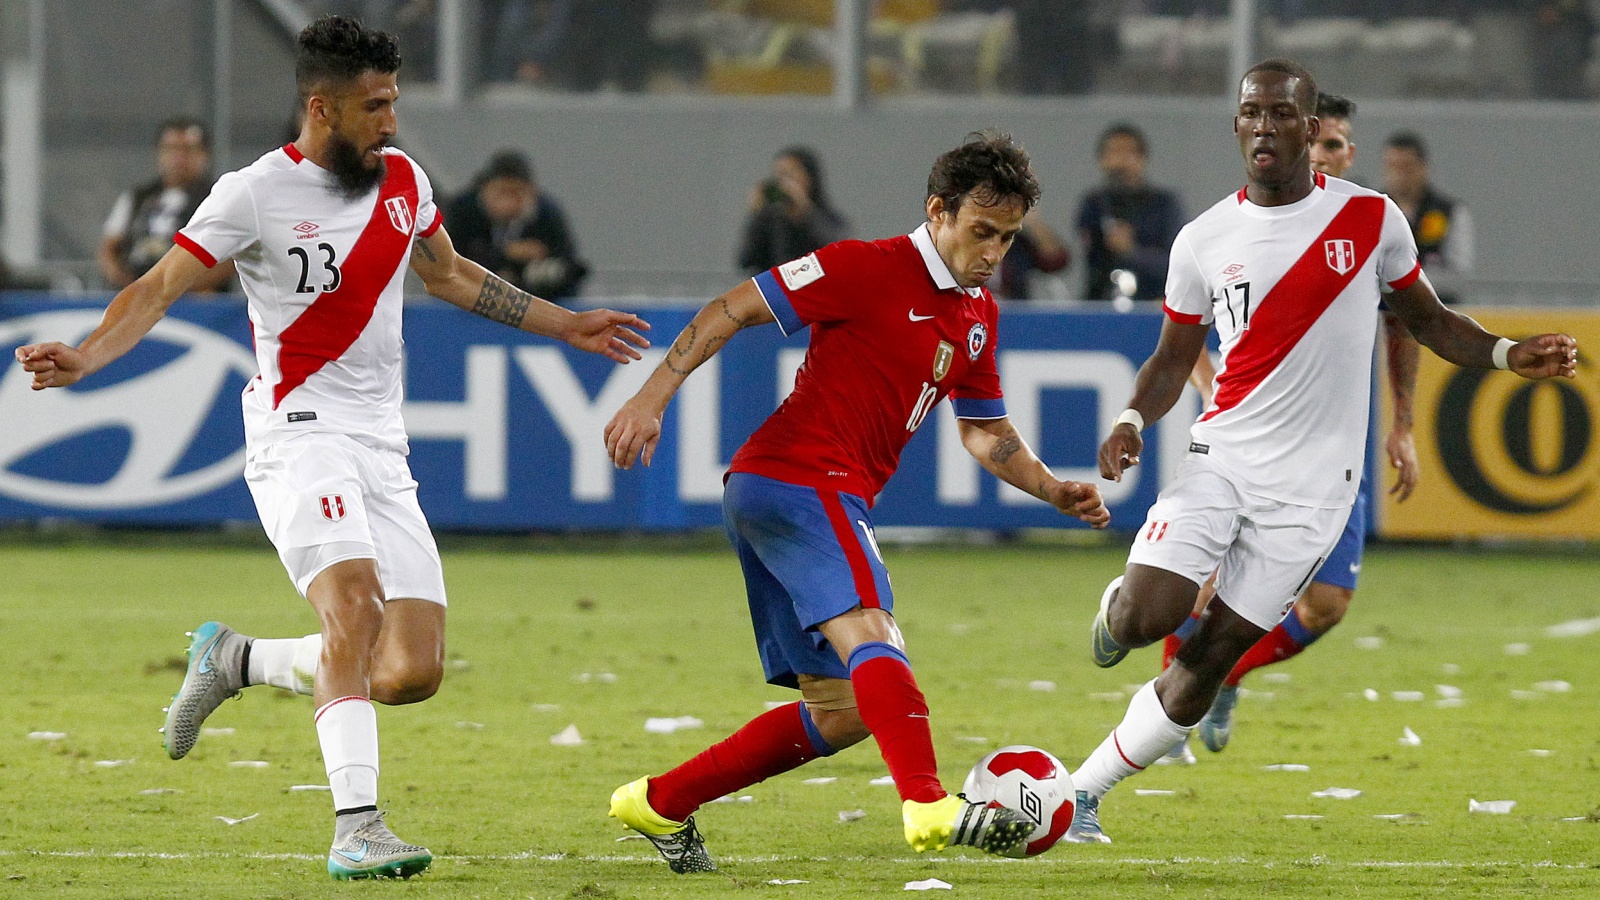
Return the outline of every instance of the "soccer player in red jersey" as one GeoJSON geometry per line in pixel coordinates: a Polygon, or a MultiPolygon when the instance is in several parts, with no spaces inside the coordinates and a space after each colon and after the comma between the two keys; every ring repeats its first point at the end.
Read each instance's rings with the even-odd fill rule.
{"type": "Polygon", "coordinates": [[[964,843],[1001,855],[1020,855],[1033,823],[1006,809],[989,809],[947,794],[938,779],[926,704],[916,683],[895,618],[888,575],[874,539],[869,509],[897,465],[901,451],[938,402],[950,395],[966,449],[999,478],[1098,528],[1110,520],[1096,487],[1057,479],[1025,444],[1007,418],[995,360],[997,306],[983,285],[997,269],[1040,192],[1026,153],[1005,135],[983,133],[936,159],[927,185],[926,222],[909,235],[871,242],[842,241],[762,273],[709,303],[682,332],[648,382],[616,414],[604,431],[609,454],[622,469],[653,457],[667,404],[684,380],[742,328],[776,322],[786,335],[811,326],[810,344],[792,393],[736,453],[725,481],[724,509],[727,531],[744,571],[759,652],[768,682],[801,690],[801,700],[769,711],[724,740],[665,774],[639,779],[614,791],[610,813],[651,840],[677,873],[714,870],[691,814],[708,801],[874,737],[901,796],[905,839],[919,852],[964,843]]]}
{"type": "Polygon", "coordinates": [[[220,179],[170,250],[151,270],[113,298],[100,326],[76,347],[54,342],[20,347],[16,355],[39,389],[74,385],[132,349],[205,270],[233,257],[249,304],[259,371],[242,396],[247,444],[246,479],[266,529],[296,587],[319,615],[322,632],[296,639],[254,639],[211,621],[194,630],[185,679],[167,712],[165,748],[174,760],[189,753],[208,714],[245,686],[268,684],[316,697],[315,723],[337,816],[327,869],[336,878],[410,877],[429,866],[432,854],[393,835],[378,808],[378,728],[373,703],[417,703],[435,694],[443,674],[446,599],[441,563],[406,462],[401,325],[405,271],[416,271],[430,293],[475,314],[626,363],[648,343],[631,328],[648,326],[632,315],[603,309],[574,313],[522,291],[454,252],[421,166],[387,143],[397,134],[399,48],[393,35],[365,29],[354,19],[329,16],[300,32],[296,76],[305,122],[297,140],[220,179]]]}
{"type": "Polygon", "coordinates": [[[1515,343],[1442,306],[1421,269],[1409,227],[1395,203],[1374,191],[1311,171],[1309,146],[1320,134],[1314,78],[1288,60],[1268,60],[1249,69],[1242,82],[1234,125],[1248,184],[1185,226],[1173,247],[1165,300],[1167,318],[1155,352],[1139,371],[1132,399],[1099,451],[1102,477],[1115,480],[1140,458],[1142,427],[1172,409],[1214,324],[1219,332],[1223,358],[1212,402],[1192,428],[1189,453],[1136,536],[1124,574],[1107,586],[1090,633],[1097,665],[1116,666],[1130,650],[1163,639],[1188,619],[1202,582],[1217,572],[1217,595],[1170,667],[1134,695],[1123,720],[1072,775],[1079,794],[1069,841],[1108,842],[1098,820],[1099,799],[1119,781],[1147,767],[1185,737],[1211,706],[1228,671],[1287,614],[1343,530],[1364,468],[1370,393],[1349,387],[1369,384],[1380,300],[1431,350],[1456,365],[1511,370],[1527,378],[1575,377],[1577,342],[1566,334],[1546,334],[1515,343]]]}

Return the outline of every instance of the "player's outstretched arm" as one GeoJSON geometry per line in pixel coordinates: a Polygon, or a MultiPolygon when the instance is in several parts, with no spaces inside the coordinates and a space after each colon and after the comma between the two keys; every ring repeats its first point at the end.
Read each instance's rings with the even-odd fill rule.
{"type": "Polygon", "coordinates": [[[959,419],[960,435],[965,448],[991,473],[1021,490],[1053,505],[1062,513],[1074,516],[1097,528],[1105,528],[1110,519],[1098,489],[1093,485],[1056,479],[1050,469],[1039,460],[1007,418],[981,420],[959,419]]]}
{"type": "Polygon", "coordinates": [[[415,241],[410,265],[432,295],[472,313],[535,334],[555,338],[583,350],[600,354],[622,364],[641,358],[639,349],[648,348],[650,343],[633,329],[648,330],[650,325],[633,314],[604,309],[574,312],[520,290],[457,252],[443,226],[428,237],[415,241]]]}
{"type": "Polygon", "coordinates": [[[618,410],[606,427],[604,434],[608,454],[618,468],[628,469],[638,459],[649,466],[661,431],[661,419],[669,402],[688,375],[716,353],[735,334],[744,328],[774,322],[775,318],[753,281],[748,280],[704,306],[679,335],[660,364],[640,390],[618,410]]]}
{"type": "Polygon", "coordinates": [[[1164,322],[1156,350],[1140,369],[1128,408],[1139,415],[1141,425],[1123,421],[1114,427],[1098,453],[1102,478],[1118,482],[1127,465],[1138,465],[1142,446],[1140,431],[1143,425],[1152,424],[1170,410],[1179,397],[1199,358],[1204,352],[1209,325],[1179,323],[1169,319],[1164,322]]]}
{"type": "Polygon", "coordinates": [[[1496,349],[1502,338],[1485,330],[1469,317],[1447,308],[1439,300],[1427,278],[1423,276],[1407,287],[1387,295],[1386,303],[1422,345],[1447,361],[1463,367],[1480,368],[1506,368],[1526,378],[1576,377],[1577,342],[1575,338],[1563,333],[1540,335],[1510,344],[1501,358],[1497,358],[1496,349]]]}
{"type": "Polygon", "coordinates": [[[33,377],[32,390],[68,386],[97,371],[129,351],[159,322],[174,301],[185,292],[206,272],[206,265],[182,246],[174,246],[147,272],[119,292],[109,305],[99,327],[74,348],[55,341],[18,347],[15,357],[33,377]]]}
{"type": "Polygon", "coordinates": [[[1399,502],[1404,502],[1413,492],[1420,480],[1420,468],[1413,435],[1414,401],[1420,352],[1420,346],[1393,313],[1384,312],[1383,317],[1388,373],[1393,412],[1393,422],[1386,441],[1386,452],[1392,467],[1397,470],[1397,481],[1388,493],[1399,502]]]}

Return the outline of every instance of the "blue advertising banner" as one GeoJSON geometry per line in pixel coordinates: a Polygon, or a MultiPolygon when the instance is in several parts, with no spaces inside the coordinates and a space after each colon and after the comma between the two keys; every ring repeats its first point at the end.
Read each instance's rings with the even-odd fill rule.
{"type": "MultiPolygon", "coordinates": [[[[785,395],[803,358],[808,332],[786,339],[775,326],[746,330],[689,380],[670,409],[653,467],[616,471],[603,451],[602,429],[616,408],[636,391],[662,356],[659,348],[627,367],[500,326],[439,303],[425,301],[406,310],[408,400],[404,409],[423,506],[434,526],[450,530],[671,529],[720,525],[721,477],[733,452],[785,395]]],[[[238,395],[254,372],[247,308],[238,299],[180,301],[135,351],[72,389],[31,392],[27,374],[9,360],[17,346],[39,340],[79,341],[98,324],[104,303],[11,294],[0,298],[0,349],[9,363],[0,376],[0,520],[66,519],[160,525],[255,519],[255,510],[241,477],[244,451],[238,395]]],[[[1144,462],[1117,484],[1097,480],[1096,448],[1133,389],[1134,373],[1155,345],[1162,317],[1155,309],[1129,313],[1008,310],[1000,318],[999,361],[1009,415],[1025,439],[1060,476],[1097,481],[1106,495],[1116,529],[1135,529],[1186,450],[1188,427],[1198,412],[1198,396],[1190,389],[1171,414],[1146,431],[1144,462]]],[[[924,422],[873,513],[878,524],[991,528],[1083,527],[989,475],[963,450],[947,403],[924,422]]],[[[693,315],[688,308],[649,310],[653,340],[663,349],[693,315]]]]}

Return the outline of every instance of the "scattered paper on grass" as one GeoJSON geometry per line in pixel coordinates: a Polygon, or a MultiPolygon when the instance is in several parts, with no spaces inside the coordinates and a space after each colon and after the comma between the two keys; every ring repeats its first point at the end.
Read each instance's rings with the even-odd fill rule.
{"type": "Polygon", "coordinates": [[[1246,688],[1240,687],[1238,693],[1239,698],[1251,698],[1262,701],[1270,701],[1275,699],[1275,692],[1269,691],[1256,691],[1246,688]]]}
{"type": "Polygon", "coordinates": [[[94,763],[95,766],[103,768],[113,768],[126,766],[131,764],[136,760],[131,758],[129,759],[122,759],[100,760],[94,763]]]}
{"type": "Polygon", "coordinates": [[[141,790],[139,793],[142,795],[155,795],[178,794],[183,792],[179,789],[162,787],[163,788],[154,788],[141,790]]]}
{"type": "Polygon", "coordinates": [[[1600,617],[1587,619],[1574,620],[1551,626],[1546,629],[1546,635],[1553,638],[1583,637],[1600,631],[1600,617]]]}
{"type": "Polygon", "coordinates": [[[1539,692],[1519,689],[1513,689],[1508,693],[1512,699],[1521,700],[1537,700],[1543,698],[1539,692]]]}
{"type": "Polygon", "coordinates": [[[562,707],[558,704],[546,703],[535,703],[530,706],[532,711],[543,713],[551,713],[560,711],[562,707]]]}
{"type": "Polygon", "coordinates": [[[1448,699],[1458,699],[1464,696],[1464,692],[1460,688],[1455,686],[1442,684],[1437,684],[1435,687],[1436,692],[1440,697],[1448,699]]]}
{"type": "Polygon", "coordinates": [[[869,784],[873,786],[894,786],[894,780],[890,774],[870,779],[869,784]]]}
{"type": "Polygon", "coordinates": [[[1584,816],[1563,817],[1559,821],[1568,822],[1586,822],[1590,821],[1590,817],[1586,815],[1584,816]]]}
{"type": "Polygon", "coordinates": [[[1381,820],[1397,822],[1415,822],[1423,819],[1420,813],[1400,813],[1398,814],[1386,814],[1374,815],[1373,818],[1381,820]]]}
{"type": "Polygon", "coordinates": [[[579,683],[604,683],[609,684],[617,682],[617,676],[613,673],[608,672],[598,673],[591,673],[585,672],[577,675],[574,680],[579,683]]]}
{"type": "Polygon", "coordinates": [[[1515,642],[1504,645],[1503,652],[1507,655],[1518,656],[1531,654],[1532,648],[1530,644],[1521,642],[1515,642]]]}
{"type": "Polygon", "coordinates": [[[1354,644],[1357,649],[1368,650],[1378,650],[1383,648],[1385,641],[1381,636],[1363,636],[1355,639],[1354,644]]]}
{"type": "Polygon", "coordinates": [[[584,740],[581,736],[575,724],[571,724],[566,728],[550,738],[550,744],[557,746],[577,746],[583,744],[584,740]]]}
{"type": "Polygon", "coordinates": [[[1048,680],[1033,680],[1028,683],[1029,690],[1044,692],[1051,692],[1056,690],[1056,682],[1048,680]]]}
{"type": "Polygon", "coordinates": [[[1464,706],[1466,703],[1465,699],[1452,697],[1450,698],[1442,698],[1435,701],[1434,705],[1438,708],[1454,708],[1464,706]]]}
{"type": "Polygon", "coordinates": [[[1529,749],[1526,754],[1536,757],[1548,757],[1552,755],[1552,751],[1547,749],[1529,749]]]}
{"type": "Polygon", "coordinates": [[[829,776],[817,777],[805,779],[802,783],[808,785],[825,785],[833,783],[839,780],[835,777],[829,776]]]}
{"type": "Polygon", "coordinates": [[[246,768],[261,769],[270,767],[270,762],[260,760],[237,760],[229,763],[229,767],[240,768],[246,768]]]}
{"type": "Polygon", "coordinates": [[[1261,679],[1264,683],[1285,684],[1289,683],[1292,679],[1291,673],[1277,672],[1271,672],[1262,674],[1261,679]]]}
{"type": "Polygon", "coordinates": [[[1565,693],[1572,691],[1572,686],[1569,682],[1562,680],[1547,680],[1535,683],[1534,688],[1537,690],[1552,693],[1565,693]]]}
{"type": "Polygon", "coordinates": [[[764,883],[771,885],[782,886],[811,883],[809,881],[798,879],[771,879],[764,883]]]}
{"type": "Polygon", "coordinates": [[[255,813],[239,818],[235,818],[219,815],[213,817],[229,826],[234,826],[254,819],[258,817],[260,813],[255,813]]]}
{"type": "Polygon", "coordinates": [[[637,833],[633,833],[616,838],[616,842],[622,842],[644,840],[648,840],[645,835],[637,833]]]}
{"type": "Polygon", "coordinates": [[[1310,766],[1303,764],[1271,764],[1263,767],[1265,772],[1310,772],[1310,766]]]}
{"type": "Polygon", "coordinates": [[[1326,818],[1322,815],[1310,814],[1286,814],[1283,818],[1287,820],[1320,820],[1326,818]]]}
{"type": "Polygon", "coordinates": [[[467,721],[459,721],[455,723],[457,728],[468,730],[483,730],[486,726],[482,723],[467,721]]]}
{"type": "Polygon", "coordinates": [[[466,671],[471,669],[471,665],[470,661],[463,659],[456,659],[448,661],[449,668],[456,671],[466,671]]]}
{"type": "Polygon", "coordinates": [[[1391,698],[1398,702],[1418,702],[1424,699],[1425,694],[1421,691],[1407,690],[1405,691],[1395,691],[1391,692],[1391,698]]]}
{"type": "Polygon", "coordinates": [[[204,727],[200,730],[203,736],[223,737],[235,734],[235,728],[231,727],[204,727]]]}
{"type": "Polygon", "coordinates": [[[295,784],[286,789],[290,792],[326,792],[331,791],[331,786],[323,784],[295,784]]]}
{"type": "Polygon", "coordinates": [[[1172,796],[1176,794],[1175,790],[1153,789],[1135,789],[1135,796],[1172,796]]]}
{"type": "Polygon", "coordinates": [[[1369,701],[1375,702],[1381,699],[1381,695],[1376,689],[1368,688],[1363,690],[1363,697],[1369,701]]]}
{"type": "Polygon", "coordinates": [[[1440,667],[1441,673],[1449,675],[1460,674],[1461,668],[1458,664],[1450,663],[1443,663],[1440,667]]]}
{"type": "Polygon", "coordinates": [[[1352,799],[1362,796],[1362,791],[1358,789],[1339,787],[1330,787],[1330,788],[1312,793],[1311,796],[1315,798],[1337,799],[1342,800],[1352,799]]]}
{"type": "Polygon", "coordinates": [[[1469,799],[1469,813],[1502,814],[1510,814],[1517,804],[1516,800],[1498,800],[1481,802],[1474,799],[1469,799]]]}
{"type": "Polygon", "coordinates": [[[68,736],[66,732],[44,731],[35,731],[28,733],[27,737],[32,740],[45,741],[56,741],[64,739],[68,736]]]}
{"type": "Polygon", "coordinates": [[[730,794],[713,799],[710,803],[731,803],[735,802],[746,803],[754,802],[754,796],[746,795],[736,797],[730,794]]]}
{"type": "Polygon", "coordinates": [[[657,734],[671,734],[681,730],[697,729],[703,727],[704,722],[697,717],[685,715],[676,717],[655,717],[647,718],[644,728],[647,732],[657,734]]]}
{"type": "Polygon", "coordinates": [[[956,741],[964,743],[981,744],[985,744],[989,743],[990,739],[984,736],[975,736],[970,735],[966,736],[957,736],[956,741]]]}
{"type": "Polygon", "coordinates": [[[1402,736],[1398,740],[1399,744],[1403,746],[1411,746],[1413,747],[1422,745],[1422,739],[1408,726],[1404,728],[1402,736]]]}
{"type": "Polygon", "coordinates": [[[956,635],[963,635],[969,633],[971,629],[971,625],[967,623],[952,623],[947,627],[950,633],[956,635]]]}
{"type": "Polygon", "coordinates": [[[1111,702],[1121,702],[1127,698],[1121,691],[1115,692],[1093,692],[1088,695],[1090,699],[1098,701],[1111,702]]]}
{"type": "Polygon", "coordinates": [[[866,818],[866,811],[859,809],[855,810],[842,810],[838,812],[838,820],[841,824],[855,821],[866,818]]]}
{"type": "Polygon", "coordinates": [[[924,879],[926,880],[908,882],[905,886],[905,891],[953,890],[953,885],[936,878],[924,879]]]}

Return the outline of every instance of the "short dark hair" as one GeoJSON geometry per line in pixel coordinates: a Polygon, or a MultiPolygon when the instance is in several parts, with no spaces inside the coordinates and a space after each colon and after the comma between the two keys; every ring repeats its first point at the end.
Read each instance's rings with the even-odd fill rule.
{"type": "Polygon", "coordinates": [[[1348,121],[1354,119],[1357,109],[1354,101],[1338,95],[1323,92],[1318,95],[1316,114],[1320,117],[1330,117],[1343,119],[1348,121]]]}
{"type": "Polygon", "coordinates": [[[300,32],[297,39],[299,49],[296,65],[296,84],[302,103],[320,88],[324,89],[332,83],[342,84],[352,81],[368,71],[390,74],[398,72],[402,61],[396,37],[388,32],[365,29],[358,19],[330,15],[316,20],[300,32]]]}
{"type": "Polygon", "coordinates": [[[1298,79],[1297,90],[1297,101],[1303,108],[1312,114],[1316,114],[1319,91],[1314,78],[1308,69],[1293,61],[1285,58],[1272,58],[1259,62],[1247,70],[1240,82],[1240,86],[1253,75],[1260,72],[1273,72],[1298,79]]]}
{"type": "Polygon", "coordinates": [[[1117,137],[1125,137],[1134,141],[1141,155],[1148,158],[1149,152],[1149,147],[1147,138],[1143,131],[1133,124],[1125,122],[1117,122],[1107,127],[1101,134],[1097,143],[1097,156],[1103,156],[1110,140],[1117,137]]]}
{"type": "Polygon", "coordinates": [[[983,207],[996,206],[1011,198],[1021,200],[1025,211],[1030,210],[1040,197],[1041,191],[1026,151],[1015,143],[1011,135],[992,130],[969,133],[964,144],[939,156],[935,161],[928,179],[927,198],[940,197],[951,214],[957,214],[962,201],[970,196],[983,207]]]}
{"type": "Polygon", "coordinates": [[[1389,148],[1408,150],[1414,153],[1420,161],[1426,162],[1428,157],[1425,143],[1419,135],[1410,131],[1403,131],[1392,134],[1387,140],[1385,146],[1389,148]]]}
{"type": "Polygon", "coordinates": [[[180,115],[167,118],[160,123],[156,132],[157,144],[168,132],[198,130],[201,140],[202,147],[207,151],[211,151],[211,142],[210,131],[206,123],[195,117],[184,115],[180,115]]]}
{"type": "Polygon", "coordinates": [[[475,180],[476,185],[481,186],[492,179],[507,178],[530,183],[534,183],[534,174],[533,167],[527,156],[521,152],[513,149],[502,149],[493,154],[475,180]]]}

